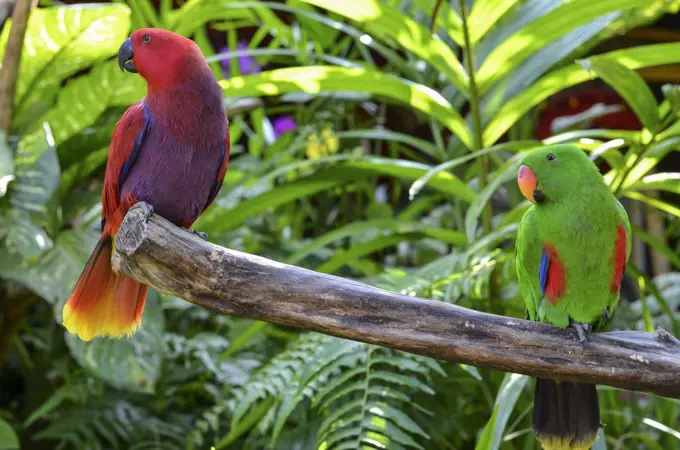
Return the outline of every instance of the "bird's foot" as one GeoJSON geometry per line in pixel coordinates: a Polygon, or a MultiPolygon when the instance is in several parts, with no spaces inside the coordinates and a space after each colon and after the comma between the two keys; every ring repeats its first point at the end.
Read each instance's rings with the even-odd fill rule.
{"type": "Polygon", "coordinates": [[[588,340],[588,336],[592,329],[592,326],[589,324],[584,324],[577,322],[571,322],[570,327],[574,328],[577,332],[579,339],[579,341],[584,348],[586,347],[588,340]]]}
{"type": "Polygon", "coordinates": [[[143,210],[144,218],[144,222],[147,224],[154,212],[154,207],[151,205],[145,202],[140,202],[139,205],[142,210],[143,210]]]}
{"type": "Polygon", "coordinates": [[[192,229],[190,229],[189,232],[197,236],[203,240],[207,241],[208,239],[208,234],[204,232],[202,232],[192,229]]]}
{"type": "Polygon", "coordinates": [[[611,317],[610,312],[608,308],[604,308],[602,314],[602,319],[603,323],[608,321],[610,318],[611,317]]]}

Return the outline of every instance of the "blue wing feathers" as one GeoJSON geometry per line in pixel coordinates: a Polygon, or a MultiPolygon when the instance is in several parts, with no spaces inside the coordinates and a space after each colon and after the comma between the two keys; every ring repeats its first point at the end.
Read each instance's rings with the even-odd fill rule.
{"type": "Polygon", "coordinates": [[[545,295],[545,291],[547,282],[547,276],[550,263],[550,258],[544,247],[542,254],[539,271],[539,281],[541,289],[542,294],[545,295]]]}
{"type": "Polygon", "coordinates": [[[120,188],[122,188],[124,180],[132,167],[138,155],[142,145],[143,140],[149,125],[150,119],[150,115],[147,106],[143,104],[144,118],[144,125],[138,137],[136,138],[134,147],[129,157],[125,162],[122,167],[119,177],[119,184],[120,188]]]}

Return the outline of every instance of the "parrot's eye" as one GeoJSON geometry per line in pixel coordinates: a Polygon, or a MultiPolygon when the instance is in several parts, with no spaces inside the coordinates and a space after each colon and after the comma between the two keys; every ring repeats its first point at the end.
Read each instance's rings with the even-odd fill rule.
{"type": "Polygon", "coordinates": [[[547,155],[546,158],[547,161],[551,161],[555,160],[555,155],[551,153],[547,155]]]}
{"type": "Polygon", "coordinates": [[[151,40],[151,36],[149,35],[145,35],[143,38],[143,42],[146,43],[150,42],[151,40]]]}

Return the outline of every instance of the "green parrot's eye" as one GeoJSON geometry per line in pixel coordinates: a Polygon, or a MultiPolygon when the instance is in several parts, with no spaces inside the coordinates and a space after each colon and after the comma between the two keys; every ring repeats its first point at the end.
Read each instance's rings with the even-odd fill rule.
{"type": "Polygon", "coordinates": [[[144,43],[147,43],[151,41],[151,36],[149,35],[145,35],[143,39],[144,43]]]}
{"type": "Polygon", "coordinates": [[[547,155],[546,158],[547,161],[551,161],[555,160],[555,155],[551,153],[547,155]]]}

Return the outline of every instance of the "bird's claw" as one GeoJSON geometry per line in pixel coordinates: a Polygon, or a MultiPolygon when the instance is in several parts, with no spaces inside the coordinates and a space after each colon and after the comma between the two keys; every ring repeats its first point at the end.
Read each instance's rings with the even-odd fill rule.
{"type": "Polygon", "coordinates": [[[203,240],[207,241],[208,239],[208,234],[204,232],[202,232],[192,229],[190,229],[189,232],[197,236],[203,240]]]}
{"type": "Polygon", "coordinates": [[[608,308],[604,308],[602,314],[602,316],[603,322],[607,322],[610,318],[611,317],[610,312],[608,308]]]}
{"type": "Polygon", "coordinates": [[[589,324],[584,324],[576,322],[573,322],[569,325],[576,330],[579,338],[579,341],[584,348],[586,347],[588,340],[588,336],[592,329],[592,326],[589,324]]]}
{"type": "Polygon", "coordinates": [[[139,205],[142,208],[144,216],[144,222],[147,224],[154,212],[154,207],[145,202],[140,202],[139,205]]]}

